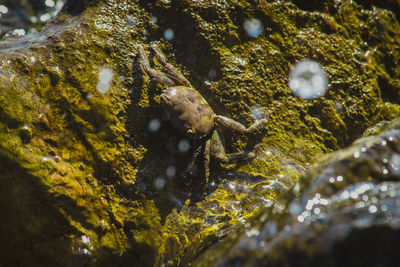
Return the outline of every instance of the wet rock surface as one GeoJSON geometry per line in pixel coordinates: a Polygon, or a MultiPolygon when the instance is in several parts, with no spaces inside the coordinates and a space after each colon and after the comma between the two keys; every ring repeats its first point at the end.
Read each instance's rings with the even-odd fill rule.
{"type": "Polygon", "coordinates": [[[65,0],[54,0],[34,1],[36,0],[20,1],[5,0],[0,3],[0,37],[7,36],[18,36],[23,35],[26,33],[33,34],[38,32],[46,23],[54,18],[63,6],[65,0]]]}
{"type": "MultiPolygon", "coordinates": [[[[289,263],[297,257],[313,262],[312,254],[322,261],[328,261],[333,253],[345,263],[347,247],[382,232],[384,237],[396,229],[394,204],[397,170],[390,165],[397,150],[397,134],[363,139],[366,151],[359,144],[337,154],[339,159],[325,158],[316,170],[298,180],[309,166],[319,160],[323,154],[348,146],[370,126],[395,118],[400,112],[398,49],[400,28],[394,10],[365,1],[325,2],[317,9],[302,1],[231,1],[229,5],[222,1],[68,1],[58,16],[38,33],[4,38],[0,41],[0,152],[1,214],[0,219],[1,255],[4,265],[75,265],[123,266],[184,265],[192,262],[202,251],[207,251],[192,264],[272,264],[289,263]],[[148,79],[137,60],[138,46],[155,43],[203,96],[216,113],[249,125],[260,110],[268,111],[269,125],[252,141],[240,136],[224,136],[228,142],[227,152],[246,151],[246,143],[259,144],[254,160],[226,165],[212,164],[209,189],[202,199],[194,199],[190,196],[196,189],[196,177],[188,180],[181,176],[191,156],[192,141],[183,136],[166,119],[158,99],[163,87],[148,79]],[[307,101],[295,97],[288,87],[288,71],[301,59],[314,59],[326,72],[330,82],[328,91],[323,98],[307,101]],[[310,251],[304,244],[317,242],[319,233],[326,234],[326,243],[310,251]],[[332,231],[342,223],[347,230],[340,237],[332,231]],[[228,239],[219,246],[208,248],[229,234],[228,239]],[[341,242],[334,252],[328,251],[329,245],[341,242]],[[255,18],[261,23],[261,32],[256,22],[246,20],[255,18]],[[379,138],[386,141],[386,146],[379,145],[379,138]],[[188,149],[180,150],[183,140],[188,149]]],[[[368,129],[367,135],[379,133],[385,124],[368,129]]],[[[150,58],[151,64],[158,69],[163,68],[156,58],[150,58]]]]}
{"type": "Polygon", "coordinates": [[[207,266],[207,264],[219,266],[396,266],[400,264],[397,239],[400,233],[400,215],[399,211],[400,199],[399,191],[400,143],[400,122],[397,118],[379,135],[360,138],[349,148],[329,154],[322,162],[317,164],[302,178],[300,183],[292,192],[298,198],[279,208],[274,215],[261,217],[239,234],[233,234],[227,238],[228,248],[222,243],[208,250],[195,262],[194,266],[207,266]],[[298,193],[298,188],[304,188],[298,193]]]}

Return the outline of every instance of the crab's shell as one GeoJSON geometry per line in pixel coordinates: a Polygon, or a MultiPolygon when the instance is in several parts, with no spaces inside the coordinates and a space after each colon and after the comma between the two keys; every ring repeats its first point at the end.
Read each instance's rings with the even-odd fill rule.
{"type": "Polygon", "coordinates": [[[198,139],[204,137],[210,133],[214,126],[214,113],[205,99],[193,88],[182,86],[177,86],[175,87],[169,87],[165,89],[161,95],[161,102],[171,121],[177,129],[186,135],[194,139],[198,139]]]}

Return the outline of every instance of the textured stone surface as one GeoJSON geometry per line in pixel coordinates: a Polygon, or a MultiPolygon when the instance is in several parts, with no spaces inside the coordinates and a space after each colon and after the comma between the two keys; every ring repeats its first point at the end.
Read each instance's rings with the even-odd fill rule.
{"type": "Polygon", "coordinates": [[[399,189],[400,167],[400,120],[396,119],[387,125],[379,134],[358,139],[352,146],[329,154],[306,173],[292,192],[293,199],[282,206],[277,205],[274,213],[266,213],[257,218],[239,233],[230,234],[226,240],[202,254],[194,263],[195,266],[361,266],[396,266],[400,264],[397,239],[400,233],[400,215],[399,211],[400,199],[399,189]]]}

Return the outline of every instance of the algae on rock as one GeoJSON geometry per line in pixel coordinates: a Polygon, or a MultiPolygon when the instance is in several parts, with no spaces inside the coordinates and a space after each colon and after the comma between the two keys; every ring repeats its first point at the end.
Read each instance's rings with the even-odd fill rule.
{"type": "MultiPolygon", "coordinates": [[[[3,205],[0,225],[3,249],[1,253],[5,263],[69,265],[80,263],[129,265],[134,263],[148,266],[166,264],[180,265],[190,262],[204,249],[230,232],[238,229],[276,203],[286,200],[286,190],[322,154],[348,145],[368,127],[383,120],[389,120],[399,114],[399,96],[390,92],[399,89],[398,51],[400,27],[393,13],[386,9],[362,7],[355,1],[325,2],[320,10],[313,10],[301,1],[230,1],[229,5],[222,1],[110,1],[68,1],[62,12],[38,34],[6,38],[0,41],[0,164],[3,205]],[[251,111],[260,107],[269,111],[269,123],[254,161],[228,166],[214,166],[212,173],[214,181],[206,198],[196,201],[190,200],[191,184],[180,176],[190,155],[179,153],[176,148],[183,137],[164,119],[158,96],[163,88],[147,79],[137,61],[137,46],[157,42],[159,46],[207,100],[216,113],[230,117],[245,124],[251,124],[251,111]],[[287,85],[287,74],[295,62],[307,58],[315,59],[325,68],[330,80],[329,92],[319,100],[305,101],[293,96],[287,85]],[[250,38],[242,27],[247,18],[258,18],[264,26],[264,32],[257,38],[250,38]],[[104,94],[98,91],[99,74],[104,67],[113,73],[110,90],[104,94]],[[161,122],[161,129],[154,133],[148,130],[148,125],[154,118],[161,122]],[[173,29],[174,38],[168,41],[163,38],[166,29],[173,29]],[[171,165],[176,172],[172,180],[165,173],[171,165]]],[[[240,139],[228,147],[228,152],[245,148],[245,139],[240,139]]]]}
{"type": "Polygon", "coordinates": [[[396,266],[400,264],[398,238],[400,234],[400,193],[400,141],[400,118],[389,122],[380,134],[359,138],[350,146],[327,155],[303,176],[297,189],[292,191],[292,201],[288,201],[274,214],[264,214],[255,219],[239,233],[232,234],[225,240],[207,251],[194,261],[193,266],[340,266],[396,266]]]}

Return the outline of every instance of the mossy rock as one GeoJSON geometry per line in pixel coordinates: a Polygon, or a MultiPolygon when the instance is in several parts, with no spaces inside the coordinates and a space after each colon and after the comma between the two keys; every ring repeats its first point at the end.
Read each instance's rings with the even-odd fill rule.
{"type": "Polygon", "coordinates": [[[387,266],[396,266],[400,263],[398,239],[400,232],[399,218],[400,180],[400,118],[387,123],[379,134],[359,138],[349,147],[327,154],[301,177],[298,185],[288,192],[287,203],[281,201],[274,211],[268,210],[256,217],[238,232],[232,233],[220,243],[207,250],[193,262],[194,266],[370,266],[378,265],[387,266]]]}
{"type": "MultiPolygon", "coordinates": [[[[348,145],[372,125],[399,115],[399,90],[398,51],[400,27],[394,14],[389,10],[354,1],[324,2],[318,11],[301,1],[231,1],[229,5],[222,1],[126,1],[68,1],[60,14],[38,34],[3,39],[0,44],[0,164],[3,206],[1,220],[2,258],[5,265],[25,264],[66,265],[87,264],[100,265],[180,265],[190,262],[203,250],[229,233],[240,228],[274,203],[287,200],[287,190],[309,166],[325,153],[348,145]],[[251,124],[251,110],[262,107],[269,112],[269,125],[257,140],[260,144],[255,160],[227,166],[214,166],[211,171],[214,183],[205,197],[195,201],[189,197],[196,183],[188,183],[181,175],[190,157],[189,153],[179,153],[176,148],[183,136],[164,119],[158,98],[163,88],[145,76],[137,59],[138,46],[145,46],[156,42],[159,47],[207,100],[216,113],[232,118],[246,125],[251,124]],[[287,74],[296,62],[308,58],[318,61],[327,73],[330,81],[329,92],[320,99],[307,101],[294,97],[287,85],[287,74]],[[248,37],[242,25],[249,18],[258,18],[265,29],[257,38],[248,37]],[[112,74],[111,86],[107,92],[98,91],[99,74],[103,69],[112,74]],[[155,118],[161,122],[161,129],[153,134],[147,126],[155,118]],[[173,29],[174,38],[168,41],[163,38],[166,29],[173,29]],[[172,166],[176,169],[174,179],[168,178],[165,171],[172,166]]],[[[246,138],[240,138],[227,147],[228,152],[246,149],[246,138]]]]}

